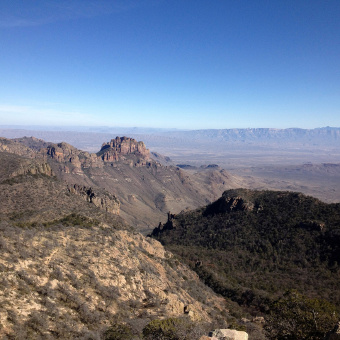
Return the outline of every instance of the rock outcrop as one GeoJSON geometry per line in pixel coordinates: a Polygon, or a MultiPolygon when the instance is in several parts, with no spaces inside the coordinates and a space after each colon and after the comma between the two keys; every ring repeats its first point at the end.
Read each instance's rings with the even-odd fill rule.
{"type": "Polygon", "coordinates": [[[97,155],[105,162],[114,162],[119,160],[122,156],[132,154],[139,156],[141,158],[146,159],[150,158],[150,152],[145,146],[143,142],[137,142],[135,139],[126,137],[117,137],[109,142],[102,145],[101,149],[97,155]]]}
{"type": "Polygon", "coordinates": [[[0,137],[0,152],[6,152],[14,154],[31,158],[36,158],[38,154],[24,144],[18,142],[14,140],[11,140],[6,138],[0,137]]]}
{"type": "Polygon", "coordinates": [[[77,184],[72,185],[74,186],[68,186],[68,191],[73,194],[77,194],[87,201],[87,202],[92,203],[97,207],[107,212],[115,214],[119,214],[120,203],[118,199],[113,195],[106,192],[100,193],[96,193],[91,187],[81,186],[77,184]]]}
{"type": "Polygon", "coordinates": [[[149,163],[150,153],[142,141],[138,142],[134,139],[126,137],[117,137],[109,142],[103,144],[100,151],[96,154],[92,154],[80,150],[64,142],[56,144],[50,143],[46,148],[42,148],[39,152],[43,155],[46,155],[59,163],[63,163],[66,165],[60,169],[64,172],[69,173],[81,174],[83,169],[92,167],[99,168],[103,167],[105,163],[112,162],[123,161],[127,162],[132,166],[144,166],[149,163]]]}
{"type": "Polygon", "coordinates": [[[252,211],[254,208],[254,204],[251,202],[247,201],[243,198],[239,196],[231,196],[223,194],[222,197],[210,205],[206,207],[205,215],[207,215],[223,213],[235,211],[252,211]]]}
{"type": "Polygon", "coordinates": [[[60,170],[63,172],[67,173],[82,174],[82,169],[87,168],[91,166],[100,167],[103,165],[102,163],[95,154],[91,154],[87,152],[82,151],[66,143],[62,142],[57,144],[51,143],[45,148],[39,150],[40,154],[44,157],[49,157],[58,163],[61,163],[60,170]]]}
{"type": "Polygon", "coordinates": [[[54,174],[49,164],[45,162],[34,162],[36,163],[32,163],[24,164],[18,169],[8,176],[11,178],[22,175],[43,175],[48,176],[50,177],[54,175],[54,174]]]}
{"type": "Polygon", "coordinates": [[[34,159],[23,157],[9,153],[5,152],[0,152],[0,182],[6,180],[10,182],[17,178],[17,177],[29,175],[34,175],[39,176],[39,175],[51,177],[55,175],[51,168],[49,164],[43,160],[39,159],[34,159]]]}

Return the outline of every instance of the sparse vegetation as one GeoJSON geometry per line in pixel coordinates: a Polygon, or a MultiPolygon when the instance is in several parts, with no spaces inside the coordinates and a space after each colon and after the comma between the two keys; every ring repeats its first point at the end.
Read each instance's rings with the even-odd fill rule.
{"type": "MultiPolygon", "coordinates": [[[[56,225],[22,228],[6,223],[1,225],[0,281],[2,289],[0,294],[1,336],[5,336],[9,339],[49,338],[76,339],[88,338],[95,339],[112,339],[119,334],[120,338],[142,339],[142,329],[153,319],[160,317],[169,317],[169,309],[180,315],[184,312],[179,299],[190,299],[193,303],[198,296],[198,291],[209,298],[204,307],[206,317],[223,318],[216,310],[224,309],[223,301],[215,298],[196,278],[194,274],[178,262],[174,271],[167,263],[170,259],[164,259],[161,245],[148,242],[139,234],[112,228],[100,228],[96,226],[81,226],[77,216],[65,219],[72,222],[65,225],[59,221],[55,221],[56,225]],[[109,327],[113,320],[117,320],[118,325],[109,327]],[[189,287],[196,293],[191,295],[189,287]],[[154,255],[148,256],[150,250],[154,255]],[[184,281],[183,275],[189,279],[184,281]],[[101,250],[96,255],[99,246],[101,250]]],[[[86,223],[87,219],[80,219],[86,223]]]]}
{"type": "Polygon", "coordinates": [[[104,337],[103,335],[104,340],[131,340],[133,337],[133,333],[131,328],[129,325],[121,323],[114,323],[116,324],[112,324],[104,333],[104,337]]]}
{"type": "Polygon", "coordinates": [[[326,334],[331,330],[338,321],[338,314],[335,306],[327,301],[307,298],[301,294],[295,291],[287,291],[284,295],[272,304],[267,321],[266,330],[270,339],[282,339],[320,340],[325,339],[326,334]]]}
{"type": "Polygon", "coordinates": [[[193,322],[186,318],[170,318],[161,320],[157,319],[152,321],[144,327],[143,332],[143,339],[148,340],[194,340],[199,338],[206,333],[206,329],[205,331],[202,323],[198,324],[193,322]]]}

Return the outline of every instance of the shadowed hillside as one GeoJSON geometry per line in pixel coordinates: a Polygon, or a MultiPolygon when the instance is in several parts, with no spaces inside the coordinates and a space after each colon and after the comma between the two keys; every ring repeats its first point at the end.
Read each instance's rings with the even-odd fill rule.
{"type": "Polygon", "coordinates": [[[294,289],[308,298],[315,298],[328,301],[340,309],[340,296],[338,288],[340,283],[340,204],[326,204],[314,198],[297,193],[238,189],[224,192],[221,198],[204,208],[170,217],[167,223],[154,229],[152,236],[162,242],[165,247],[178,255],[197,272],[202,280],[217,292],[254,311],[261,311],[266,314],[270,311],[275,300],[281,297],[286,290],[294,289]]]}

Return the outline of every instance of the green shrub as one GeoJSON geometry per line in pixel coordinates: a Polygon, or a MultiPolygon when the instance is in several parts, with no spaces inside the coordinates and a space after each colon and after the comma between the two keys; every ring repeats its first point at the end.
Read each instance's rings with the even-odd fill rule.
{"type": "Polygon", "coordinates": [[[107,340],[129,340],[133,338],[132,330],[131,329],[128,325],[120,323],[115,323],[109,328],[104,332],[104,339],[107,340]]]}
{"type": "Polygon", "coordinates": [[[316,299],[309,299],[296,291],[292,290],[286,292],[283,297],[276,301],[272,306],[270,315],[267,319],[266,327],[268,338],[277,340],[294,339],[309,340],[324,339],[327,332],[332,331],[338,320],[338,316],[335,307],[327,301],[316,299]]]}
{"type": "Polygon", "coordinates": [[[204,333],[201,327],[197,324],[193,323],[190,319],[186,318],[170,318],[162,320],[157,319],[152,321],[144,327],[143,332],[143,339],[148,340],[192,340],[199,339],[204,333]]]}

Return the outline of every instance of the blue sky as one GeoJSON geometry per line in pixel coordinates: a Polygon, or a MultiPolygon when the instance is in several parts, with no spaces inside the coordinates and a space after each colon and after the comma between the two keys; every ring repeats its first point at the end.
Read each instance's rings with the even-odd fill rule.
{"type": "Polygon", "coordinates": [[[0,125],[64,125],[180,128],[185,129],[270,127],[274,128],[340,126],[340,0],[334,0],[229,0],[24,0],[1,0],[0,8],[0,125]]]}

